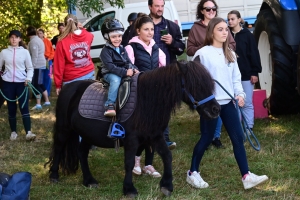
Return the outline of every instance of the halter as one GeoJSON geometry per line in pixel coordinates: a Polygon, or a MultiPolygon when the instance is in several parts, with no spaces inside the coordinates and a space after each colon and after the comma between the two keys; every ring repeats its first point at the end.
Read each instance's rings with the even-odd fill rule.
{"type": "Polygon", "coordinates": [[[189,92],[185,90],[184,86],[185,84],[183,77],[182,79],[182,91],[185,92],[193,104],[194,109],[195,109],[199,106],[215,98],[215,96],[213,94],[206,98],[202,100],[197,102],[189,92]]]}

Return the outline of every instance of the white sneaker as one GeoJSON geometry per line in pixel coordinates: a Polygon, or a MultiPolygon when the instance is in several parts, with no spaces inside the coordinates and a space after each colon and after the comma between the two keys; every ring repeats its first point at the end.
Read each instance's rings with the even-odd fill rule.
{"type": "Polygon", "coordinates": [[[36,137],[37,136],[30,131],[28,131],[28,133],[26,135],[26,140],[34,140],[36,137]]]}
{"type": "Polygon", "coordinates": [[[205,188],[209,187],[209,184],[203,180],[201,176],[200,177],[200,172],[198,172],[194,171],[190,176],[189,173],[190,172],[188,169],[187,174],[187,176],[186,181],[191,185],[196,188],[205,188]]]}
{"type": "Polygon", "coordinates": [[[262,183],[267,180],[268,180],[268,177],[265,175],[257,176],[259,175],[254,174],[249,171],[248,174],[244,180],[242,177],[242,181],[245,189],[249,189],[256,186],[261,183],[262,183]]]}
{"type": "Polygon", "coordinates": [[[153,177],[157,178],[161,177],[161,174],[155,170],[155,168],[151,165],[147,165],[149,166],[145,166],[143,169],[143,173],[150,175],[153,177]]]}
{"type": "Polygon", "coordinates": [[[11,133],[10,140],[13,141],[17,139],[18,134],[14,131],[14,132],[11,133]]]}
{"type": "Polygon", "coordinates": [[[141,157],[139,156],[135,156],[135,165],[132,171],[133,173],[137,175],[141,175],[142,171],[140,165],[140,161],[141,157]]]}

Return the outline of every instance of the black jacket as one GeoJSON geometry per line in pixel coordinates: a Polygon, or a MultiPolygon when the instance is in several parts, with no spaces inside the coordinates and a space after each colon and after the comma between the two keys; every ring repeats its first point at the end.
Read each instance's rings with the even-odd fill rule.
{"type": "Polygon", "coordinates": [[[125,47],[127,44],[128,46],[129,39],[129,35],[132,28],[132,25],[131,25],[129,26],[128,26],[124,33],[122,37],[122,41],[121,44],[125,47]]]}
{"type": "Polygon", "coordinates": [[[239,32],[235,34],[231,33],[233,36],[235,40],[236,44],[236,53],[238,57],[237,60],[241,74],[242,78],[241,76],[242,81],[245,81],[250,80],[251,76],[258,76],[258,73],[261,73],[262,69],[260,58],[260,56],[258,50],[257,44],[252,33],[246,28],[244,28],[239,32]]]}
{"type": "MultiPolygon", "coordinates": [[[[166,54],[168,53],[170,56],[170,62],[176,61],[177,59],[176,55],[182,55],[185,49],[185,45],[183,41],[182,42],[182,37],[179,26],[175,23],[167,19],[163,18],[164,19],[165,19],[167,23],[168,29],[169,34],[172,35],[173,40],[171,44],[169,45],[168,46],[168,52],[163,52],[166,54]]],[[[136,30],[134,29],[134,25],[135,21],[134,21],[131,26],[130,33],[129,31],[128,37],[128,41],[135,36],[137,36],[136,30]]],[[[158,41],[154,41],[157,43],[158,43],[158,41]]]]}
{"type": "Polygon", "coordinates": [[[101,72],[103,75],[108,73],[112,73],[119,76],[120,77],[125,77],[127,74],[127,69],[129,68],[138,69],[137,67],[132,64],[129,58],[125,49],[122,45],[118,48],[120,48],[120,55],[111,44],[107,43],[106,43],[100,54],[100,60],[102,61],[102,65],[101,72]]]}
{"type": "Polygon", "coordinates": [[[159,65],[159,48],[156,44],[152,46],[152,51],[151,55],[147,52],[141,44],[137,43],[129,43],[132,47],[133,48],[135,60],[134,65],[138,67],[139,71],[149,71],[154,69],[158,67],[159,65]]]}

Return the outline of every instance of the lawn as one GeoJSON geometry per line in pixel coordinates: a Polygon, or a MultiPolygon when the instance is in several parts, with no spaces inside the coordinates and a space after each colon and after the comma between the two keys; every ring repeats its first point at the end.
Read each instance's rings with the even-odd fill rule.
{"type": "MultiPolygon", "coordinates": [[[[300,125],[299,121],[300,115],[272,116],[266,119],[256,119],[254,131],[261,144],[261,151],[255,151],[246,141],[245,145],[251,172],[259,174],[265,174],[269,176],[269,181],[255,188],[248,190],[244,190],[229,138],[223,127],[221,139],[225,147],[224,149],[209,148],[206,152],[200,167],[201,174],[204,180],[209,183],[210,187],[206,189],[194,189],[186,183],[186,172],[189,168],[193,148],[199,137],[199,117],[196,112],[192,112],[183,104],[170,121],[170,138],[177,143],[177,148],[172,151],[173,157],[173,176],[174,191],[170,199],[257,199],[300,199],[300,166],[299,162],[300,152],[300,125]]],[[[75,175],[61,176],[59,184],[50,184],[48,177],[48,169],[43,168],[48,157],[52,140],[52,130],[55,119],[55,107],[56,95],[52,92],[51,97],[52,106],[40,112],[31,112],[32,124],[32,132],[38,135],[34,142],[25,142],[25,134],[21,120],[20,113],[18,113],[18,130],[19,136],[17,141],[9,141],[10,131],[7,118],[7,108],[5,104],[0,110],[0,171],[11,174],[20,171],[27,171],[32,173],[32,182],[30,196],[30,200],[41,199],[85,199],[89,200],[98,199],[122,199],[122,185],[124,173],[123,166],[123,148],[118,153],[113,149],[106,149],[98,148],[90,153],[89,160],[92,173],[99,182],[99,188],[95,189],[86,188],[82,184],[82,176],[79,170],[75,175]]],[[[141,176],[134,176],[134,183],[139,192],[137,199],[163,199],[159,189],[159,180],[145,175],[141,176]]],[[[162,172],[162,162],[156,154],[154,161],[154,165],[158,171],[162,172]]],[[[31,100],[30,107],[34,106],[36,100],[31,100]]]]}

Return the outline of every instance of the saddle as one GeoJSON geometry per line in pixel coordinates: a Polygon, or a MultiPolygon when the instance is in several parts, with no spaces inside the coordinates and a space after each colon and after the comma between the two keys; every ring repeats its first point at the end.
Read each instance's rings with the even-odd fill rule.
{"type": "MultiPolygon", "coordinates": [[[[86,89],[80,100],[78,110],[81,116],[85,118],[94,119],[104,121],[111,122],[112,118],[104,116],[105,109],[104,104],[107,99],[107,96],[109,84],[104,81],[100,81],[92,84],[86,89]]],[[[132,114],[135,108],[137,95],[137,82],[139,74],[123,79],[119,88],[117,102],[116,100],[117,117],[118,122],[125,122],[132,114]]]]}

